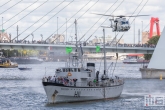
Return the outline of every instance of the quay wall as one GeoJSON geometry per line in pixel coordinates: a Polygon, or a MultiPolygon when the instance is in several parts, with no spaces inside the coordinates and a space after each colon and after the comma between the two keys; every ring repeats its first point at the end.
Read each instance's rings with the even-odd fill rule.
{"type": "Polygon", "coordinates": [[[143,79],[156,79],[165,78],[165,69],[160,69],[146,68],[140,68],[141,74],[143,79]]]}

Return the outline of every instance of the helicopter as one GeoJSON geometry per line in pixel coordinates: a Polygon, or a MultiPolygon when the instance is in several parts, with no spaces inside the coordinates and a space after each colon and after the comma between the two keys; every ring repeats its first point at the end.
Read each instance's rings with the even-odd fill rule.
{"type": "MultiPolygon", "coordinates": [[[[109,16],[113,18],[111,19],[109,19],[111,23],[110,28],[112,28],[112,31],[115,32],[124,32],[128,31],[131,27],[130,23],[128,22],[130,21],[125,18],[128,17],[133,17],[146,16],[150,16],[148,15],[136,15],[132,16],[122,15],[116,15],[118,16],[112,15],[98,14],[97,15],[109,16]]],[[[96,14],[95,12],[94,14],[96,14]]]]}

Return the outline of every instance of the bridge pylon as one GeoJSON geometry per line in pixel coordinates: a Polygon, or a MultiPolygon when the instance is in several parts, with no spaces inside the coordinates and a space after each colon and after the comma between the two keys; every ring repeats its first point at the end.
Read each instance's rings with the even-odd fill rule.
{"type": "Polygon", "coordinates": [[[151,17],[150,24],[150,32],[149,39],[152,38],[153,34],[153,27],[155,23],[156,25],[157,35],[160,36],[160,31],[159,18],[157,18],[151,17]]]}

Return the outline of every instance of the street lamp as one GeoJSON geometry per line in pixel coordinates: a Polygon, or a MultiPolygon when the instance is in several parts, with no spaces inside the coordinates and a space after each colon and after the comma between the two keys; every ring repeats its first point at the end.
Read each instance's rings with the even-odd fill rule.
{"type": "Polygon", "coordinates": [[[32,37],[32,44],[33,42],[34,37],[33,33],[31,33],[32,37]]]}
{"type": "Polygon", "coordinates": [[[41,33],[40,37],[41,35],[41,43],[43,40],[43,35],[41,33]]]}
{"type": "Polygon", "coordinates": [[[10,42],[11,44],[11,32],[9,35],[10,42]]]}

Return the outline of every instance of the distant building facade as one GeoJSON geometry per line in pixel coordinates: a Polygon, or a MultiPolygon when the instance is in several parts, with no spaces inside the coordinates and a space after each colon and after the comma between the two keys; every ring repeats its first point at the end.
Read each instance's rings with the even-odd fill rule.
{"type": "MultiPolygon", "coordinates": [[[[105,38],[105,43],[108,44],[116,44],[116,41],[117,43],[119,39],[112,40],[114,39],[109,35],[106,37],[105,38]]],[[[95,38],[89,41],[89,43],[93,44],[102,43],[103,43],[103,37],[95,37],[95,38]]],[[[122,39],[120,39],[119,43],[124,44],[124,40],[122,39]]]]}
{"type": "Polygon", "coordinates": [[[7,33],[2,31],[1,29],[0,31],[0,41],[3,42],[10,42],[11,38],[11,36],[7,34],[7,33]]]}
{"type": "Polygon", "coordinates": [[[48,42],[51,43],[57,43],[64,42],[65,38],[65,35],[59,34],[58,35],[56,34],[50,38],[48,42]]]}

